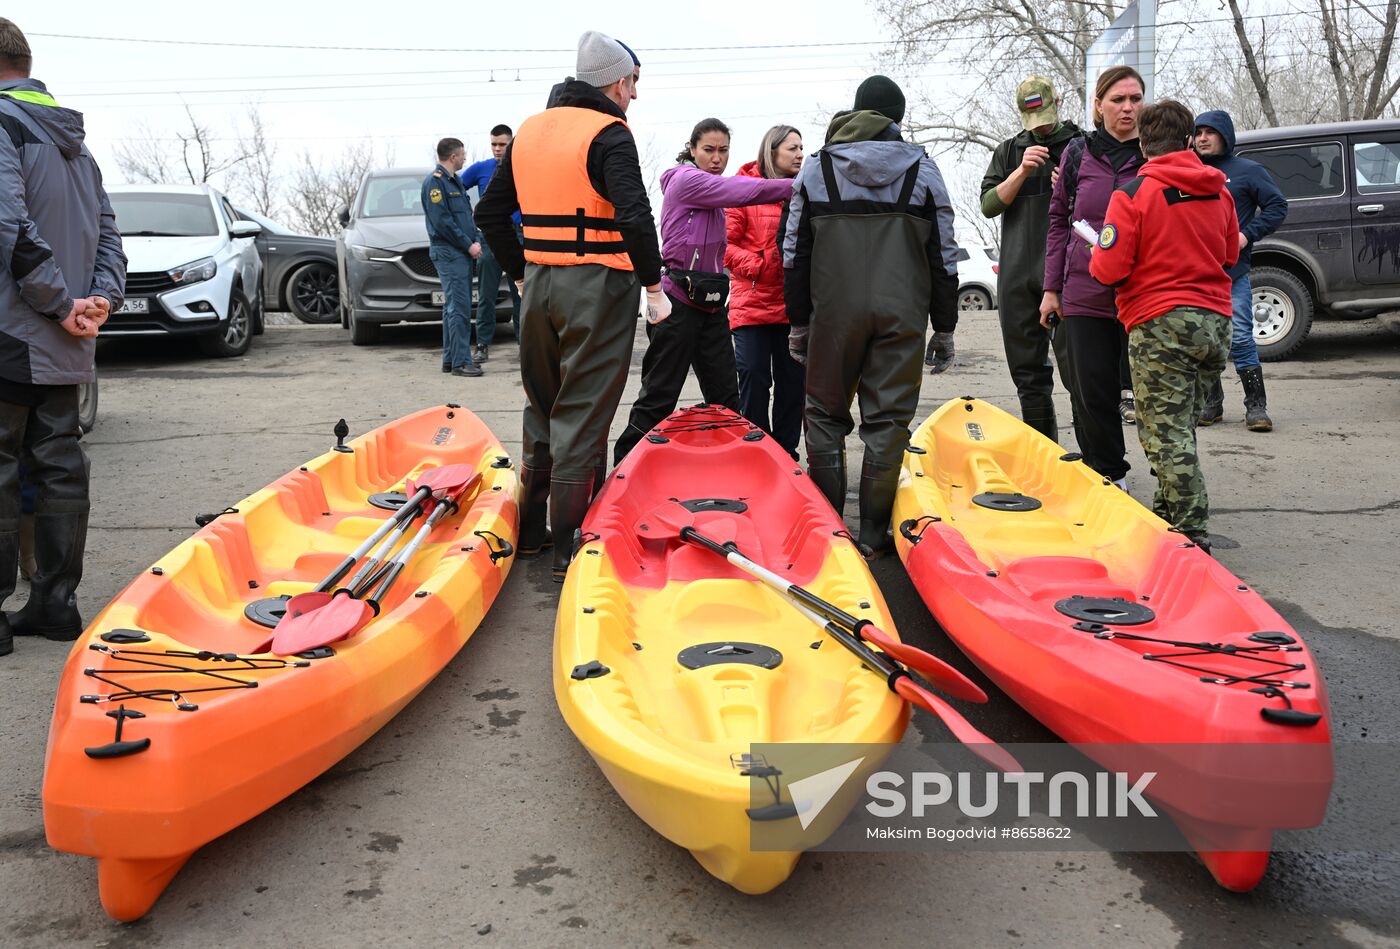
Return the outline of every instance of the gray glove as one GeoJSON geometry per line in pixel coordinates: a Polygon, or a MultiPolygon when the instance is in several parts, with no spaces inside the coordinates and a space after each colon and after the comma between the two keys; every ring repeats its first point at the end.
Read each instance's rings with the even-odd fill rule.
{"type": "Polygon", "coordinates": [[[940,374],[952,366],[955,354],[954,333],[950,332],[935,332],[930,341],[927,348],[924,363],[931,367],[930,374],[940,374]]]}
{"type": "Polygon", "coordinates": [[[788,347],[792,359],[805,367],[807,358],[809,326],[790,325],[788,347]]]}

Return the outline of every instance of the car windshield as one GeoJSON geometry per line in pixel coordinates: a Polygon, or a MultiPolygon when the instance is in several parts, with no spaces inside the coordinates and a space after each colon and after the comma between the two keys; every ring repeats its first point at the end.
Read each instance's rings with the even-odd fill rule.
{"type": "Polygon", "coordinates": [[[361,215],[365,218],[416,215],[422,215],[421,195],[422,179],[403,176],[371,177],[365,184],[361,215]]]}
{"type": "Polygon", "coordinates": [[[235,210],[242,219],[256,223],[261,226],[266,233],[274,235],[295,235],[294,231],[262,215],[244,208],[235,207],[235,210]]]}
{"type": "Polygon", "coordinates": [[[115,192],[109,194],[121,234],[126,237],[144,236],[170,237],[218,236],[219,230],[212,204],[207,195],[148,192],[115,192]]]}

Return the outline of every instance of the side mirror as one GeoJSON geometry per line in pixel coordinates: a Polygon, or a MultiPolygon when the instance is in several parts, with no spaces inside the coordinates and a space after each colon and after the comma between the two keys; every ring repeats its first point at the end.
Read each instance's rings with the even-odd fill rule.
{"type": "Polygon", "coordinates": [[[231,237],[236,238],[254,238],[262,233],[262,227],[255,222],[247,221],[235,221],[229,225],[229,232],[231,237]]]}
{"type": "Polygon", "coordinates": [[[961,262],[967,261],[971,259],[970,251],[964,247],[959,247],[955,256],[956,261],[961,262]]]}
{"type": "Polygon", "coordinates": [[[342,228],[348,227],[350,222],[350,213],[347,205],[341,205],[335,211],[335,216],[342,228]]]}

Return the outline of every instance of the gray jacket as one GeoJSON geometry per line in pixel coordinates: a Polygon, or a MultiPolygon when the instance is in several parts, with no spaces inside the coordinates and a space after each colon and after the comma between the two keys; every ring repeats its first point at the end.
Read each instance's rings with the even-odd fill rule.
{"type": "Polygon", "coordinates": [[[72,337],[59,323],[71,310],[74,299],[95,295],[107,297],[114,311],[123,302],[126,262],[114,214],[103,186],[100,170],[83,143],[82,114],[58,106],[39,81],[24,79],[0,82],[0,378],[19,383],[70,385],[94,380],[94,339],[72,337]]]}

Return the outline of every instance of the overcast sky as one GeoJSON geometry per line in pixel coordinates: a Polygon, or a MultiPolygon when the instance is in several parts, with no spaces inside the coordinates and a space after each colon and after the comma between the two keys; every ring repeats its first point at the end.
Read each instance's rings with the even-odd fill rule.
{"type": "Polygon", "coordinates": [[[281,162],[291,165],[305,149],[323,161],[373,138],[378,155],[390,144],[399,163],[427,162],[436,139],[454,134],[485,158],[489,128],[502,121],[513,126],[542,107],[549,87],[573,69],[577,38],[586,29],[599,29],[628,43],[644,62],[638,98],[628,115],[639,140],[668,164],[697,120],[714,114],[734,129],[731,173],[755,155],[762,132],[782,121],[802,128],[809,147],[819,146],[826,115],[848,105],[861,78],[880,68],[888,30],[865,4],[819,0],[781,6],[731,2],[677,5],[628,4],[584,5],[576,2],[422,4],[366,3],[312,4],[251,0],[209,8],[183,3],[80,2],[36,4],[9,13],[31,38],[35,77],[45,81],[61,103],[86,113],[89,145],[111,181],[122,180],[113,157],[118,142],[148,130],[155,137],[172,139],[187,104],[222,136],[233,136],[251,106],[259,110],[281,162]],[[213,43],[282,45],[288,48],[193,45],[213,43]]]}

